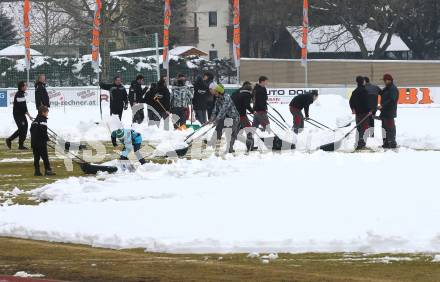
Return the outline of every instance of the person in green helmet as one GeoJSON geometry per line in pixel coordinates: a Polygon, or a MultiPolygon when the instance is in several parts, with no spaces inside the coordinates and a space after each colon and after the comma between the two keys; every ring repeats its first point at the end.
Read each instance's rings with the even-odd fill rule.
{"type": "Polygon", "coordinates": [[[135,151],[134,152],[138,160],[142,165],[146,163],[145,159],[142,156],[140,151],[142,142],[142,138],[141,134],[131,129],[119,128],[121,129],[114,130],[111,135],[112,143],[114,147],[118,147],[117,140],[125,147],[121,153],[120,160],[128,160],[128,156],[131,151],[135,151]]]}
{"type": "Polygon", "coordinates": [[[230,134],[225,134],[228,140],[230,136],[230,141],[228,145],[227,152],[230,153],[234,153],[233,147],[240,129],[239,122],[240,124],[240,117],[235,105],[230,95],[226,94],[223,85],[219,84],[214,88],[214,92],[216,99],[214,109],[211,117],[209,121],[210,123],[214,123],[216,126],[217,138],[217,142],[219,143],[223,134],[223,130],[226,128],[230,129],[230,134]]]}

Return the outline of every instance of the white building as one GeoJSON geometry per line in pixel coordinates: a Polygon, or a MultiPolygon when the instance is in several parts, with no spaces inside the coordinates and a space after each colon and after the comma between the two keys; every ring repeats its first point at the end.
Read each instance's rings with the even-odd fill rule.
{"type": "Polygon", "coordinates": [[[232,21],[230,12],[229,1],[225,0],[187,0],[187,9],[188,17],[186,21],[187,27],[195,29],[197,40],[193,45],[205,53],[209,54],[210,59],[221,58],[231,58],[232,46],[228,40],[228,28],[231,24],[232,21]]]}

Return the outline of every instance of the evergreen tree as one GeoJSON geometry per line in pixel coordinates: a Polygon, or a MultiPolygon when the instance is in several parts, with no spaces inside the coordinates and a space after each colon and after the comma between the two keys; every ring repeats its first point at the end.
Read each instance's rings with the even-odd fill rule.
{"type": "Polygon", "coordinates": [[[17,37],[17,31],[16,31],[11,18],[9,18],[3,10],[0,10],[0,45],[11,45],[17,37]]]}

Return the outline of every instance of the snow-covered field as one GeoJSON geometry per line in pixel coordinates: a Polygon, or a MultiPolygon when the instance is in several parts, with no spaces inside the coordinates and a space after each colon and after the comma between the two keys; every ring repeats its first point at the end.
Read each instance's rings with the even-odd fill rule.
{"type": "MultiPolygon", "coordinates": [[[[109,141],[111,136],[105,123],[108,119],[108,108],[104,106],[104,123],[100,120],[99,107],[82,107],[54,108],[50,110],[48,123],[50,128],[60,135],[71,141],[90,141],[94,140],[109,141]]],[[[397,138],[400,145],[416,149],[440,149],[440,131],[438,125],[438,121],[440,117],[440,104],[422,105],[418,107],[401,107],[398,112],[397,127],[397,138]]],[[[337,127],[338,120],[348,120],[352,119],[347,100],[337,95],[322,95],[316,103],[312,105],[310,111],[311,117],[328,125],[333,128],[337,127]]],[[[134,125],[135,129],[142,133],[144,139],[152,143],[175,144],[183,141],[186,133],[159,130],[155,127],[148,127],[145,122],[143,125],[134,125]]],[[[313,148],[335,138],[334,134],[314,128],[306,123],[306,131],[311,134],[305,134],[299,138],[300,144],[311,143],[313,148]]],[[[0,130],[0,138],[8,137],[17,129],[12,117],[12,107],[8,108],[0,108],[0,119],[4,122],[0,130]]],[[[291,115],[287,105],[273,105],[286,119],[291,125],[291,115]]],[[[131,127],[131,111],[127,110],[123,116],[123,122],[126,127],[131,127]]],[[[36,111],[34,105],[29,103],[28,107],[32,116],[36,116],[36,111]]],[[[350,128],[346,128],[337,132],[336,137],[342,137],[350,128]]],[[[376,132],[379,137],[381,133],[380,122],[376,122],[376,132]]],[[[354,142],[353,138],[347,142],[347,148],[351,148],[354,142]]],[[[274,130],[280,134],[280,129],[273,123],[274,130]]],[[[373,141],[372,146],[377,145],[382,141],[378,138],[379,143],[373,141]]]]}
{"type": "MultiPolygon", "coordinates": [[[[78,243],[115,248],[129,248],[140,247],[150,251],[183,252],[276,252],[343,251],[380,252],[440,252],[440,207],[438,203],[438,163],[440,153],[431,149],[440,149],[440,131],[437,124],[440,117],[440,108],[403,108],[399,110],[398,127],[398,143],[405,146],[398,151],[351,154],[344,153],[302,152],[275,154],[268,152],[219,158],[213,157],[203,160],[181,160],[169,165],[148,164],[138,168],[136,172],[65,179],[31,191],[34,197],[51,200],[36,206],[14,206],[0,207],[0,235],[54,241],[78,243]],[[412,149],[428,149],[432,151],[417,151],[412,149]]],[[[106,139],[107,130],[94,124],[98,117],[94,113],[54,110],[48,124],[57,131],[75,138],[106,139]]],[[[320,96],[320,102],[310,108],[312,116],[335,127],[337,119],[350,114],[346,101],[341,96],[320,96]]],[[[173,143],[182,141],[184,134],[165,132],[143,126],[138,128],[149,141],[173,143]]],[[[303,143],[319,143],[332,134],[310,128],[306,131],[318,136],[311,141],[304,137],[303,143]]],[[[0,132],[0,136],[8,136],[14,127],[9,125],[0,132]]],[[[11,121],[9,110],[1,110],[0,118],[11,121]]],[[[370,146],[377,147],[380,143],[380,129],[378,137],[370,142],[370,146]]],[[[288,117],[288,108],[284,105],[276,107],[288,117]]],[[[344,144],[344,148],[353,148],[353,137],[344,144]]],[[[350,130],[346,127],[341,134],[350,130]]]]}

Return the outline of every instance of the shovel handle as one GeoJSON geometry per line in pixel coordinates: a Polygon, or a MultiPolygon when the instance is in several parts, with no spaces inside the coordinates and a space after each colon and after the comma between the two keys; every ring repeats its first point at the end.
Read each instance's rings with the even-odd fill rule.
{"type": "Polygon", "coordinates": [[[357,127],[367,120],[372,114],[373,113],[370,113],[364,117],[360,122],[356,124],[356,126],[347,133],[344,137],[344,139],[348,137],[353,131],[357,129],[357,127]]]}
{"type": "Polygon", "coordinates": [[[168,112],[163,105],[158,99],[155,99],[155,102],[158,103],[161,108],[166,112],[168,112]]]}

